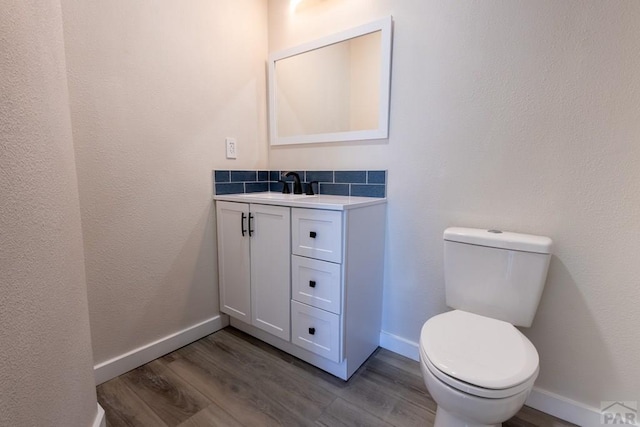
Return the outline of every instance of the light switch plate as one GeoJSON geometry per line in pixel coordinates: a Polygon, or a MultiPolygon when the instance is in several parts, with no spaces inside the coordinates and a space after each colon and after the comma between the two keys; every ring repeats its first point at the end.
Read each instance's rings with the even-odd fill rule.
{"type": "Polygon", "coordinates": [[[235,138],[230,137],[226,137],[228,138],[225,138],[226,152],[226,158],[229,159],[236,159],[237,157],[237,145],[236,147],[237,142],[235,138]]]}

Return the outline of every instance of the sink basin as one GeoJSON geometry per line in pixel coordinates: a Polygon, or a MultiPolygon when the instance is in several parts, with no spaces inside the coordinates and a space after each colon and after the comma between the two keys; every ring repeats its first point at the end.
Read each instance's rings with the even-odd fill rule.
{"type": "Polygon", "coordinates": [[[284,200],[293,200],[310,197],[316,197],[304,194],[290,194],[271,192],[262,192],[260,193],[251,193],[237,194],[238,197],[246,198],[251,199],[255,199],[284,200]]]}

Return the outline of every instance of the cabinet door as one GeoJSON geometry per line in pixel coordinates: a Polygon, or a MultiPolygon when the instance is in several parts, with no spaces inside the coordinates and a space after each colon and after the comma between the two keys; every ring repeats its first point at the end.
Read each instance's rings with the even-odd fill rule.
{"type": "Polygon", "coordinates": [[[218,249],[218,261],[220,296],[220,311],[247,323],[251,322],[250,264],[250,239],[247,231],[249,210],[249,204],[218,201],[216,205],[218,249]]]}
{"type": "Polygon", "coordinates": [[[289,308],[290,290],[290,208],[286,207],[251,204],[250,214],[251,244],[251,282],[252,324],[261,329],[287,341],[290,339],[290,312],[289,308]]]}

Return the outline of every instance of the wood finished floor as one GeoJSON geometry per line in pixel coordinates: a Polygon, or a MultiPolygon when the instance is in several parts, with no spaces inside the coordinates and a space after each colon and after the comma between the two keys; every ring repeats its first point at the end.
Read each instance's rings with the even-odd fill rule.
{"type": "MultiPolygon", "coordinates": [[[[237,426],[433,426],[436,406],[425,389],[418,363],[383,349],[378,349],[347,383],[235,329],[229,327],[100,385],[97,389],[99,403],[105,409],[108,427],[131,426],[179,426],[183,427],[216,426],[232,427],[237,426]]],[[[569,426],[573,425],[526,407],[504,425],[512,427],[547,426],[569,426]]]]}

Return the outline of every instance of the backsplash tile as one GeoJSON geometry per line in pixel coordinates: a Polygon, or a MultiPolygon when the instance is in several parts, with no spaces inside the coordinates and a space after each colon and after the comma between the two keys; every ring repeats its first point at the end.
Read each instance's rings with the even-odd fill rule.
{"type": "Polygon", "coordinates": [[[306,178],[307,182],[315,181],[322,182],[334,182],[334,171],[307,171],[306,178]]]}
{"type": "Polygon", "coordinates": [[[338,195],[345,196],[350,196],[349,189],[349,184],[342,184],[324,183],[320,183],[320,194],[338,195]]]}
{"type": "MultiPolygon", "coordinates": [[[[309,182],[318,181],[318,185],[314,187],[314,192],[318,194],[386,198],[387,171],[383,170],[368,171],[364,170],[334,171],[322,171],[294,171],[299,174],[305,190],[309,182]]],[[[245,170],[215,170],[213,174],[215,194],[229,194],[271,191],[281,193],[283,184],[277,181],[286,180],[291,191],[292,187],[293,177],[284,178],[281,174],[287,171],[245,170]]]]}
{"type": "Polygon", "coordinates": [[[269,183],[267,182],[248,182],[244,184],[246,193],[263,192],[269,191],[269,183]]]}
{"type": "Polygon", "coordinates": [[[352,184],[350,196],[373,197],[385,198],[385,185],[377,184],[352,184]]]}
{"type": "Polygon", "coordinates": [[[382,170],[379,170],[375,171],[368,171],[367,174],[367,183],[370,184],[386,184],[386,171],[382,170]]]}
{"type": "Polygon", "coordinates": [[[257,171],[239,170],[231,170],[231,182],[238,182],[257,181],[257,171]]]}
{"type": "Polygon", "coordinates": [[[218,170],[214,171],[214,182],[218,183],[225,182],[230,182],[230,171],[226,170],[218,170]]]}
{"type": "Polygon", "coordinates": [[[367,171],[335,171],[335,183],[366,183],[367,171]]]}
{"type": "Polygon", "coordinates": [[[231,194],[244,193],[244,183],[215,183],[215,190],[216,194],[220,195],[225,194],[231,194]]]}
{"type": "Polygon", "coordinates": [[[277,182],[280,178],[280,171],[269,171],[269,181],[273,181],[277,182]]]}

